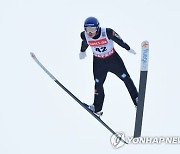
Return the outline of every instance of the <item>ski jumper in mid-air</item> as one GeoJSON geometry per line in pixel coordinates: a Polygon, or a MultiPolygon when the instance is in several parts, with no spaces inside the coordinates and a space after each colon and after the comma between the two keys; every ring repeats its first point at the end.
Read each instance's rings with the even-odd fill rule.
{"type": "Polygon", "coordinates": [[[81,49],[79,54],[79,58],[83,60],[86,56],[86,50],[89,45],[92,49],[93,55],[93,72],[95,84],[94,101],[92,105],[88,105],[89,109],[91,110],[98,115],[102,115],[102,109],[105,96],[104,91],[103,85],[105,81],[108,72],[114,73],[116,75],[124,82],[135,106],[137,106],[138,98],[138,93],[136,88],[125,66],[123,61],[114,48],[114,42],[121,46],[121,47],[126,49],[129,52],[133,54],[137,54],[134,50],[130,48],[128,44],[123,41],[122,39],[113,29],[109,28],[103,28],[99,26],[99,21],[94,17],[89,17],[85,20],[84,25],[84,30],[86,31],[81,32],[81,36],[82,40],[81,49]]]}

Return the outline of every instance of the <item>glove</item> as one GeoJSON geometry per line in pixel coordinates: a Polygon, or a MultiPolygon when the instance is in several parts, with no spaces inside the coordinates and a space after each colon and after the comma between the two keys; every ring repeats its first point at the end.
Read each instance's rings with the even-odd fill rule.
{"type": "Polygon", "coordinates": [[[131,49],[129,50],[128,51],[128,52],[134,54],[135,56],[136,52],[132,49],[131,49]]]}
{"type": "Polygon", "coordinates": [[[79,57],[80,59],[84,59],[86,56],[86,52],[81,52],[80,50],[79,57]]]}

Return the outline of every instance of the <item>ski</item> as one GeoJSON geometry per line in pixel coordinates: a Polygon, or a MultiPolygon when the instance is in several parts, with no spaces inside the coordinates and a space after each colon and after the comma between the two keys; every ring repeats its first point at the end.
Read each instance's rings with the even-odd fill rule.
{"type": "Polygon", "coordinates": [[[134,138],[139,137],[141,136],[142,124],[143,117],[144,105],[145,98],[146,86],[148,70],[149,53],[149,42],[147,41],[143,41],[141,45],[141,65],[140,76],[139,89],[138,102],[136,114],[135,126],[134,133],[134,138]]]}
{"type": "Polygon", "coordinates": [[[54,83],[55,82],[67,93],[78,103],[89,113],[100,123],[114,135],[116,135],[119,139],[121,141],[126,144],[128,144],[127,142],[120,137],[119,137],[117,133],[112,130],[105,122],[102,122],[104,121],[99,118],[101,117],[99,117],[95,114],[89,109],[87,108],[87,104],[86,104],[82,102],[74,95],[61,83],[47,70],[37,58],[34,53],[31,52],[30,54],[31,56],[34,60],[47,74],[53,81],[54,79],[54,83]]]}

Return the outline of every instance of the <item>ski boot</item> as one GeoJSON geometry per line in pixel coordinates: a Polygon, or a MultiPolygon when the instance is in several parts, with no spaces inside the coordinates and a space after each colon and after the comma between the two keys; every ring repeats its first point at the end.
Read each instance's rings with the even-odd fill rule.
{"type": "Polygon", "coordinates": [[[92,105],[88,105],[84,103],[84,105],[96,115],[99,117],[101,117],[103,113],[102,111],[95,112],[95,107],[92,103],[92,105]]]}

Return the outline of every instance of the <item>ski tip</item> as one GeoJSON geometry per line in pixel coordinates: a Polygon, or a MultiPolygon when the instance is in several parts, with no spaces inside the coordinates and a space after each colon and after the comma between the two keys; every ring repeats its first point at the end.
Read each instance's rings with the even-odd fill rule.
{"type": "Polygon", "coordinates": [[[34,53],[32,52],[30,52],[31,57],[35,58],[36,57],[34,53]]]}

